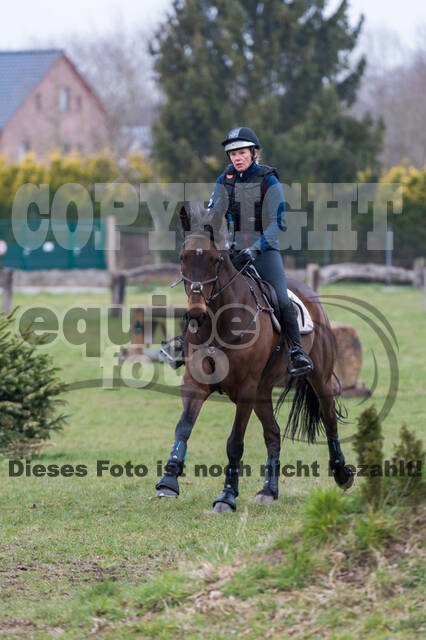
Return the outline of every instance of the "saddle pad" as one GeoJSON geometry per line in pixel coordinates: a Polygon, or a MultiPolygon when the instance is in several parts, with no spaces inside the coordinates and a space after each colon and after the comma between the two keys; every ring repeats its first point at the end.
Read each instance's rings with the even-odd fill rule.
{"type": "Polygon", "coordinates": [[[304,304],[296,294],[289,289],[287,289],[288,295],[290,299],[294,305],[296,310],[300,334],[308,334],[312,332],[314,328],[313,322],[310,314],[308,310],[304,304]]]}

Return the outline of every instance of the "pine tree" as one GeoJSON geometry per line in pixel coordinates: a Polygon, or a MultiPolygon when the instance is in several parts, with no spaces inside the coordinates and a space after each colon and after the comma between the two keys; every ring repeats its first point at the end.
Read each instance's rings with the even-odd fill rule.
{"type": "Polygon", "coordinates": [[[358,457],[358,465],[365,465],[364,473],[365,477],[364,481],[361,485],[361,492],[364,500],[374,507],[380,506],[383,496],[383,473],[382,469],[383,461],[383,439],[381,422],[375,407],[372,406],[364,410],[358,419],[358,427],[357,432],[354,437],[353,447],[358,457]]]}
{"type": "Polygon", "coordinates": [[[0,454],[12,457],[29,457],[39,451],[53,432],[61,429],[65,421],[65,416],[57,411],[58,407],[65,403],[58,396],[67,390],[67,384],[57,377],[57,368],[53,366],[49,355],[37,351],[36,345],[43,341],[29,328],[22,331],[20,337],[11,330],[14,321],[13,313],[8,316],[0,315],[0,454]]]}
{"type": "Polygon", "coordinates": [[[220,143],[227,131],[237,125],[251,126],[258,134],[265,150],[265,162],[278,166],[283,181],[321,180],[338,182],[354,180],[358,170],[368,167],[377,168],[376,156],[380,150],[383,130],[380,123],[374,124],[369,115],[358,121],[346,111],[353,103],[366,62],[363,56],[352,70],[348,59],[355,46],[362,26],[362,18],[354,29],[348,23],[348,0],[343,0],[332,16],[325,17],[325,0],[270,0],[263,2],[256,0],[215,0],[174,0],[172,12],[157,34],[151,46],[160,85],[166,99],[154,128],[154,153],[166,177],[178,181],[208,181],[214,179],[223,167],[225,159],[220,143]]]}
{"type": "Polygon", "coordinates": [[[417,439],[415,431],[409,431],[406,425],[402,425],[400,432],[400,440],[398,445],[394,445],[394,454],[392,462],[402,473],[392,476],[387,480],[391,491],[395,494],[397,500],[402,498],[407,502],[417,506],[426,498],[426,481],[423,473],[426,457],[426,453],[423,448],[423,443],[421,439],[417,439]]]}

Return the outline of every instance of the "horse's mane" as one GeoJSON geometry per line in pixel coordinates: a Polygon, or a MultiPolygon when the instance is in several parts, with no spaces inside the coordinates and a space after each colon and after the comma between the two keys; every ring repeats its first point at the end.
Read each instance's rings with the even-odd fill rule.
{"type": "Polygon", "coordinates": [[[223,215],[213,214],[199,202],[187,202],[182,208],[180,214],[181,223],[184,233],[210,233],[211,238],[216,243],[220,243],[223,238],[223,232],[222,227],[225,222],[223,215]]]}
{"type": "Polygon", "coordinates": [[[208,210],[203,207],[201,203],[197,202],[189,202],[185,207],[189,215],[190,221],[190,228],[191,232],[203,231],[205,226],[212,226],[212,216],[208,210]]]}

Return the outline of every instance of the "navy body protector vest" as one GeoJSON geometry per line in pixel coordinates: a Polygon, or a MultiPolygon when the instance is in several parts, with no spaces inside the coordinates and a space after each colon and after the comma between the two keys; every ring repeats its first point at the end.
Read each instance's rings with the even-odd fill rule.
{"type": "Polygon", "coordinates": [[[228,226],[231,218],[233,223],[234,231],[234,236],[236,231],[241,231],[243,227],[248,228],[252,231],[263,233],[262,216],[262,209],[266,191],[266,183],[269,176],[274,174],[279,181],[279,176],[277,170],[273,167],[266,165],[259,165],[257,171],[251,176],[249,181],[239,180],[239,174],[231,163],[225,169],[223,184],[229,196],[229,203],[227,212],[228,226]],[[237,190],[238,201],[236,201],[236,184],[242,184],[242,188],[237,190]]]}

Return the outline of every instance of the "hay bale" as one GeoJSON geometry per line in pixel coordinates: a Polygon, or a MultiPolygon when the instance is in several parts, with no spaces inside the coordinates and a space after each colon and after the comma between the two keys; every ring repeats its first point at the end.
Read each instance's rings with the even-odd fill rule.
{"type": "Polygon", "coordinates": [[[342,387],[342,395],[347,397],[350,396],[366,396],[371,395],[369,391],[358,379],[362,365],[362,346],[357,333],[351,325],[345,323],[335,322],[331,322],[331,327],[337,343],[337,359],[334,371],[339,379],[342,387]]]}

